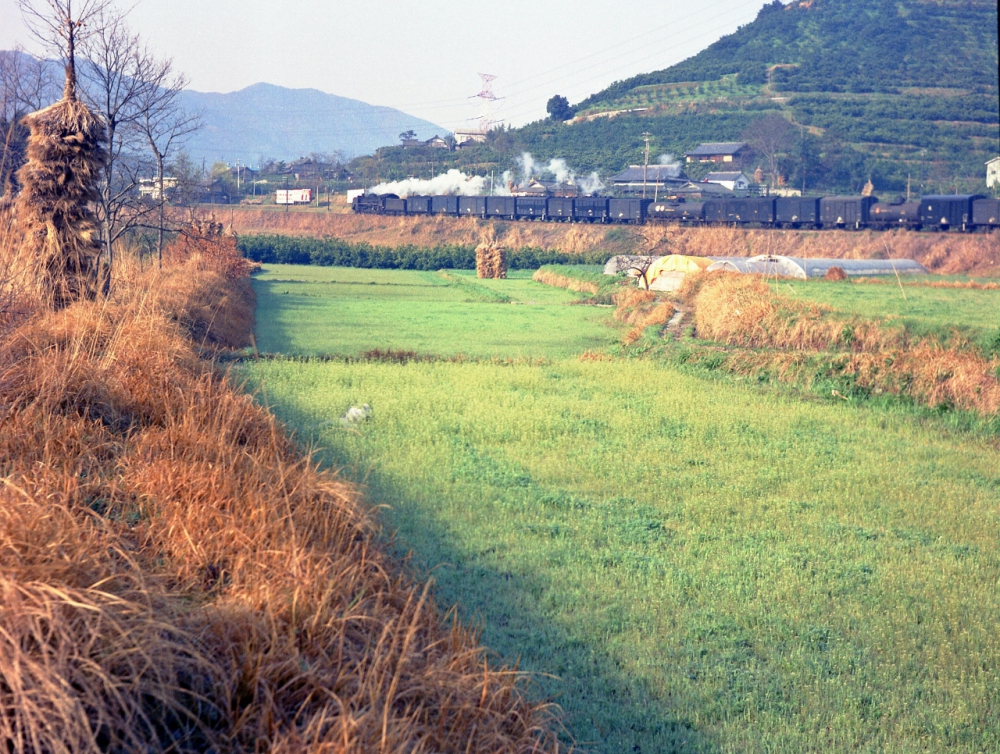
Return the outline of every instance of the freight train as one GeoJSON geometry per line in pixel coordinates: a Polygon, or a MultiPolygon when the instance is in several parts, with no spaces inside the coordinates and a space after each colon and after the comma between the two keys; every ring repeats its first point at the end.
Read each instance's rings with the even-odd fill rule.
{"type": "Polygon", "coordinates": [[[390,194],[357,196],[351,206],[354,213],[415,216],[442,215],[517,220],[539,220],[573,222],[642,224],[649,222],[669,222],[685,225],[735,225],[776,228],[825,229],[886,229],[895,228],[962,232],[992,230],[1000,228],[1000,200],[971,195],[922,196],[919,201],[882,203],[875,197],[852,196],[715,198],[697,201],[599,197],[413,196],[403,198],[390,194]]]}

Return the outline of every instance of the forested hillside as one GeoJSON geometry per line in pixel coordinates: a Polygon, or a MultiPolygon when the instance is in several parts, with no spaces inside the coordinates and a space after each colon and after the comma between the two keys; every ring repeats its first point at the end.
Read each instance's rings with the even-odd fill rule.
{"type": "MultiPolygon", "coordinates": [[[[640,159],[643,131],[651,132],[656,153],[680,153],[702,141],[739,140],[753,120],[778,113],[793,125],[780,151],[781,176],[792,186],[818,190],[858,190],[870,176],[879,191],[903,191],[909,175],[915,191],[984,190],[984,161],[1000,151],[997,6],[993,0],[948,3],[931,0],[802,0],[786,6],[778,0],[762,8],[756,20],[675,66],[619,82],[577,104],[572,125],[547,120],[492,135],[491,144],[451,156],[451,162],[477,169],[510,167],[521,150],[531,151],[538,159],[564,158],[578,170],[611,174],[640,159]],[[587,119],[602,113],[642,108],[643,112],[587,119]]],[[[378,166],[381,172],[420,172],[402,161],[419,162],[421,157],[383,150],[378,166]]],[[[432,159],[439,165],[446,161],[437,153],[432,159]]]]}

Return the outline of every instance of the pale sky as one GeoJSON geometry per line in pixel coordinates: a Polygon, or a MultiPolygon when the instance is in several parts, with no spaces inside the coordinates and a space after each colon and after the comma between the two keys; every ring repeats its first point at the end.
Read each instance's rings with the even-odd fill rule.
{"type": "MultiPolygon", "coordinates": [[[[545,117],[545,103],[554,94],[562,94],[574,103],[615,81],[681,61],[753,19],[766,0],[618,0],[505,0],[340,2],[313,0],[122,0],[125,7],[135,2],[129,22],[159,54],[173,58],[175,68],[188,76],[192,90],[230,93],[260,81],[292,88],[310,88],[399,109],[453,130],[472,125],[480,110],[478,73],[495,74],[493,118],[516,126],[545,117]]],[[[19,43],[33,53],[39,48],[25,29],[16,0],[0,0],[0,50],[19,43]]]]}

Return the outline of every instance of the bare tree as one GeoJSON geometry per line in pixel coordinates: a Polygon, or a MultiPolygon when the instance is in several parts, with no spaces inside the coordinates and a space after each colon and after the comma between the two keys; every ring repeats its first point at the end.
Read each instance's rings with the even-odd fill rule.
{"type": "Polygon", "coordinates": [[[159,68],[154,58],[145,48],[139,36],[130,30],[123,14],[109,6],[93,17],[91,32],[83,47],[87,57],[82,68],[84,81],[84,99],[103,117],[108,137],[108,147],[98,213],[110,263],[119,239],[139,224],[149,209],[140,203],[136,194],[139,176],[144,167],[145,141],[138,127],[142,117],[142,104],[159,68]]]}
{"type": "Polygon", "coordinates": [[[772,188],[776,185],[779,171],[779,157],[782,152],[786,152],[792,146],[793,127],[791,123],[780,115],[774,114],[752,121],[742,135],[743,140],[765,161],[772,188]]]}
{"type": "Polygon", "coordinates": [[[58,97],[58,91],[50,65],[25,53],[18,47],[11,51],[0,51],[0,140],[0,191],[9,198],[16,192],[16,172],[23,161],[27,135],[27,130],[20,122],[23,115],[41,109],[58,97]]]}
{"type": "Polygon", "coordinates": [[[157,260],[162,263],[162,254],[164,242],[166,191],[164,183],[164,171],[166,162],[170,154],[202,126],[201,115],[184,112],[177,99],[187,83],[185,76],[173,72],[171,60],[162,60],[149,70],[147,83],[139,102],[140,116],[135,125],[146,140],[155,161],[155,185],[154,200],[158,211],[157,222],[158,237],[157,244],[157,260]]]}

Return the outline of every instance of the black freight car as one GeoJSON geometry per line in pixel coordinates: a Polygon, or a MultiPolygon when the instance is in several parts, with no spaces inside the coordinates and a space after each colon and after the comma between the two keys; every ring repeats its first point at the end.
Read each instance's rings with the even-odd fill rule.
{"type": "Polygon", "coordinates": [[[574,199],[565,197],[552,197],[547,200],[547,206],[546,211],[549,218],[559,220],[572,220],[574,209],[574,199]]]}
{"type": "Polygon", "coordinates": [[[543,197],[517,197],[515,203],[515,216],[519,219],[544,219],[546,215],[547,200],[543,197]]]}
{"type": "Polygon", "coordinates": [[[972,202],[980,197],[973,195],[930,195],[921,198],[920,207],[920,219],[922,226],[926,229],[936,228],[943,230],[966,230],[972,220],[972,202]]]}
{"type": "Polygon", "coordinates": [[[818,226],[820,219],[819,198],[789,197],[777,197],[775,201],[775,225],[787,227],[811,227],[818,226]]]}
{"type": "Polygon", "coordinates": [[[869,225],[874,228],[884,229],[896,227],[907,229],[920,228],[920,202],[897,202],[889,204],[877,203],[871,207],[869,214],[869,225]]]}
{"type": "Polygon", "coordinates": [[[454,216],[458,214],[458,197],[450,196],[436,195],[431,198],[431,212],[434,214],[441,214],[454,216]]]}
{"type": "Polygon", "coordinates": [[[431,210],[431,196],[409,196],[406,201],[406,211],[407,215],[429,214],[431,210]]]}
{"type": "Polygon", "coordinates": [[[458,199],[458,214],[465,216],[486,217],[486,197],[478,196],[460,196],[458,199]]]}
{"type": "Polygon", "coordinates": [[[973,223],[977,228],[990,229],[1000,228],[1000,199],[980,198],[972,201],[972,213],[973,223]]]}
{"type": "Polygon", "coordinates": [[[875,197],[845,196],[829,196],[820,199],[820,220],[823,228],[860,228],[868,225],[870,218],[870,208],[879,200],[875,197]]]}
{"type": "Polygon", "coordinates": [[[654,200],[637,198],[610,198],[608,202],[608,217],[611,222],[642,224],[645,220],[648,207],[654,200]]]}
{"type": "Polygon", "coordinates": [[[497,197],[491,196],[486,198],[486,212],[487,216],[497,218],[515,219],[515,197],[497,197]]]}
{"type": "Polygon", "coordinates": [[[574,202],[574,206],[573,215],[574,219],[591,222],[604,222],[608,216],[608,199],[603,197],[578,197],[574,202]]]}

